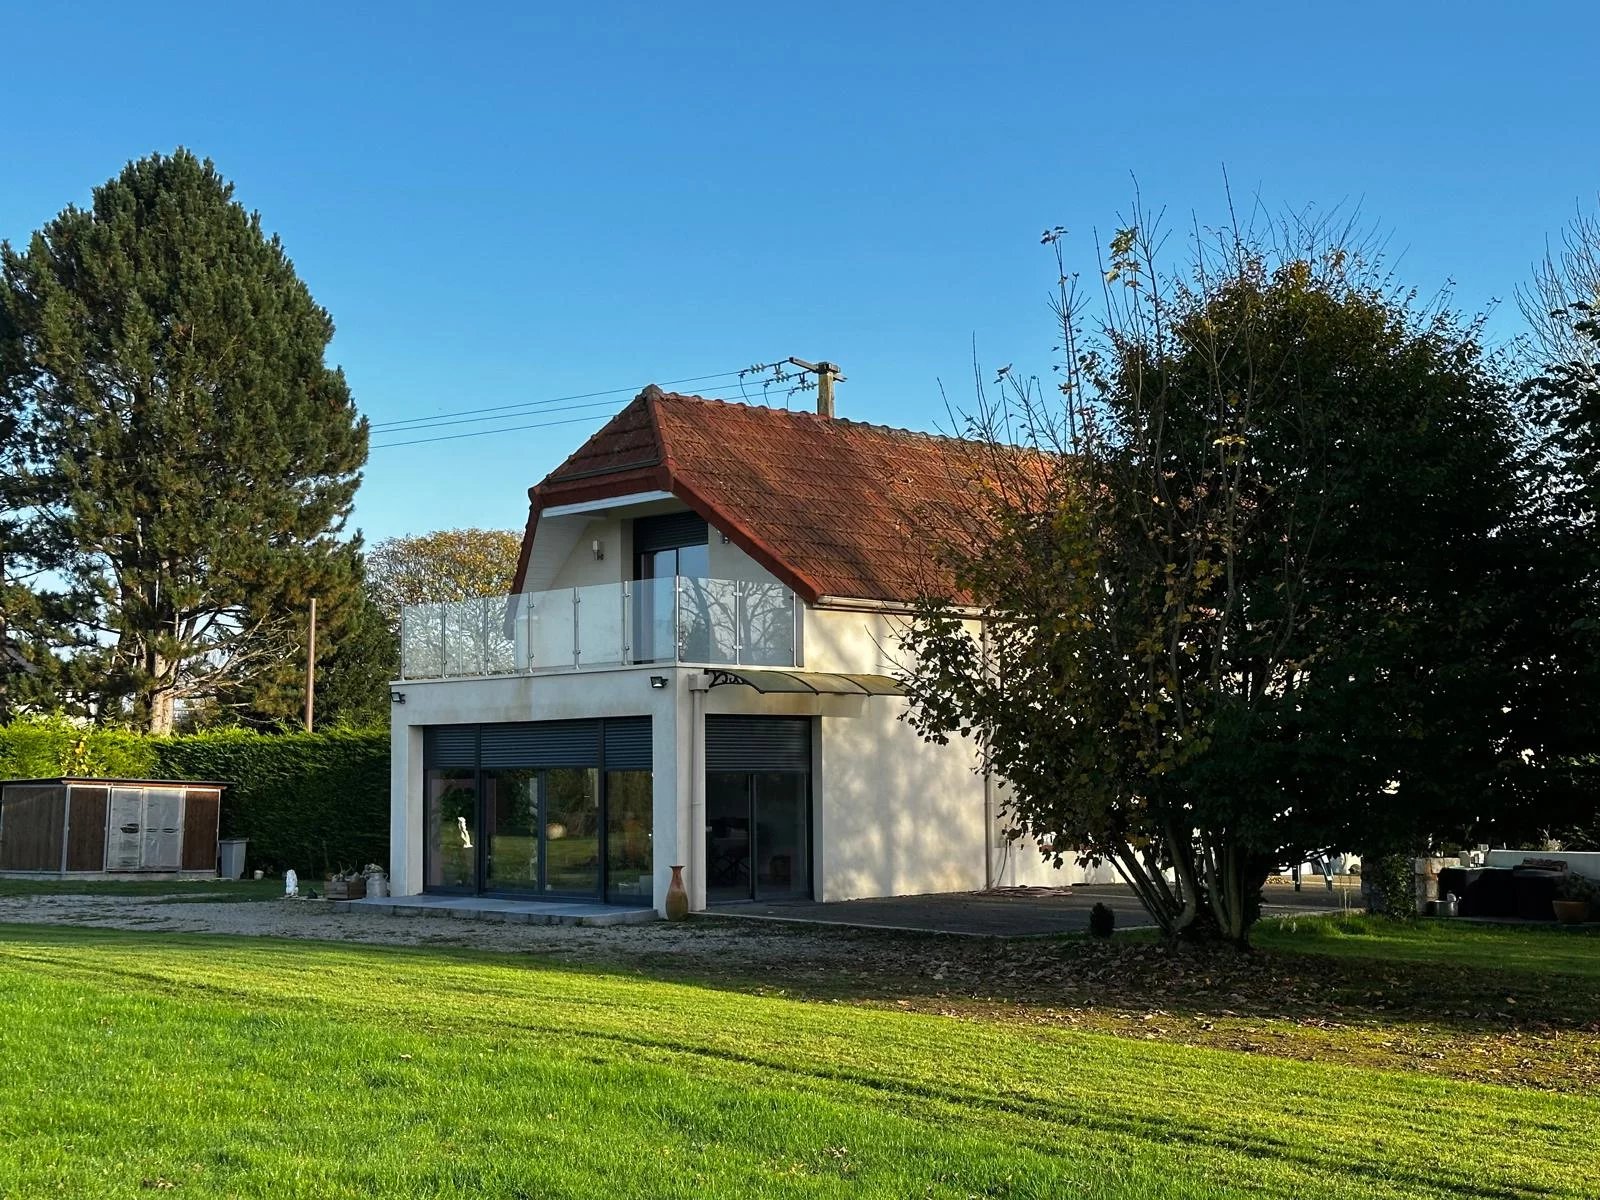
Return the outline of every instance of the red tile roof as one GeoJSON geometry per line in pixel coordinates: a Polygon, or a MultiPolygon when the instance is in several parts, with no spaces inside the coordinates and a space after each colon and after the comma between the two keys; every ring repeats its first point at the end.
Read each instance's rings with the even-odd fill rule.
{"type": "Polygon", "coordinates": [[[977,443],[791,411],[667,393],[651,386],[629,404],[531,492],[530,518],[517,580],[519,591],[539,514],[544,508],[648,491],[672,492],[811,604],[826,596],[906,603],[929,590],[948,588],[948,580],[933,560],[931,533],[973,514],[987,447],[977,443]]]}

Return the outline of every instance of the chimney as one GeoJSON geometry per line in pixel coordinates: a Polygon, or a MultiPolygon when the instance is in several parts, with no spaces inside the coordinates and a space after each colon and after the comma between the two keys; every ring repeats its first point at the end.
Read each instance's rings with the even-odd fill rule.
{"type": "Polygon", "coordinates": [[[834,395],[834,384],[838,374],[837,365],[824,361],[817,364],[818,401],[817,410],[822,417],[831,418],[835,416],[834,395]]]}
{"type": "Polygon", "coordinates": [[[816,373],[817,379],[817,413],[826,418],[833,418],[835,414],[834,397],[834,383],[846,381],[837,364],[826,361],[812,363],[792,356],[787,360],[804,371],[816,373]]]}

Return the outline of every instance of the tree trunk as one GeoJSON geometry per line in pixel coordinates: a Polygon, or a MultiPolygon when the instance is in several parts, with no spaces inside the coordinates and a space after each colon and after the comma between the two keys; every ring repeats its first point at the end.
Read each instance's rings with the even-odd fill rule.
{"type": "Polygon", "coordinates": [[[155,688],[148,695],[148,709],[147,732],[153,735],[166,735],[173,732],[175,720],[175,692],[169,688],[155,688]]]}

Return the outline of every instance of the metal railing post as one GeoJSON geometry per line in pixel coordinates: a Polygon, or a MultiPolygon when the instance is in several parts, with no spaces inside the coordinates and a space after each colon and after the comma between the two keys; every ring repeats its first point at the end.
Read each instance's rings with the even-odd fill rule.
{"type": "Polygon", "coordinates": [[[448,648],[448,632],[446,610],[446,605],[441,602],[439,606],[440,646],[441,652],[440,677],[445,677],[449,675],[448,648]]]}
{"type": "Polygon", "coordinates": [[[486,676],[490,673],[489,665],[488,646],[489,635],[488,630],[488,598],[480,598],[477,603],[480,609],[480,674],[486,676]]]}
{"type": "Polygon", "coordinates": [[[530,672],[534,670],[536,666],[534,650],[534,634],[535,608],[531,598],[531,594],[524,593],[521,600],[524,617],[524,640],[526,664],[524,668],[530,672]]]}
{"type": "Polygon", "coordinates": [[[674,574],[673,619],[673,637],[674,653],[672,662],[681,662],[683,653],[683,633],[681,621],[681,587],[682,577],[674,574]]]}
{"type": "Polygon", "coordinates": [[[732,636],[734,665],[740,665],[743,642],[742,632],[745,609],[744,596],[745,585],[743,581],[734,581],[735,586],[732,636]]]}
{"type": "Polygon", "coordinates": [[[630,583],[624,581],[621,586],[621,598],[620,661],[624,664],[630,664],[632,660],[632,629],[631,622],[632,600],[630,583]]]}
{"type": "Polygon", "coordinates": [[[580,590],[575,586],[572,590],[573,636],[573,665],[575,670],[580,666],[581,654],[579,607],[581,603],[580,590]]]}
{"type": "Polygon", "coordinates": [[[791,666],[798,667],[802,665],[800,654],[803,611],[796,595],[793,591],[789,589],[789,599],[791,607],[791,666]]]}

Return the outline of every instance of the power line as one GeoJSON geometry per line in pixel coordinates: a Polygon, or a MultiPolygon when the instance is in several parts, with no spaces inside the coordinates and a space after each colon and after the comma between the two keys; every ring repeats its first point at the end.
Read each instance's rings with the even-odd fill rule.
{"type": "Polygon", "coordinates": [[[371,450],[387,449],[483,436],[493,434],[549,427],[602,419],[603,413],[594,413],[583,416],[564,418],[559,420],[519,425],[486,430],[480,430],[398,442],[385,443],[369,446],[371,450]]]}
{"type": "MultiPolygon", "coordinates": [[[[448,411],[432,415],[373,423],[370,428],[374,431],[403,431],[402,426],[425,427],[434,424],[456,423],[446,419],[467,417],[484,413],[502,413],[508,415],[521,415],[516,410],[557,405],[572,401],[584,400],[640,391],[644,384],[550,398],[545,400],[518,402],[504,405],[448,411]]],[[[752,367],[666,381],[665,386],[736,377],[749,373],[752,367]]]]}
{"type": "MultiPolygon", "coordinates": [[[[561,404],[554,400],[539,402],[525,411],[501,412],[486,416],[463,417],[398,428],[386,427],[379,429],[380,435],[390,434],[401,435],[458,425],[488,422],[530,415],[549,415],[554,413],[578,411],[597,408],[609,411],[614,410],[616,401],[607,399],[584,404],[561,404]]],[[[604,395],[611,395],[614,393],[600,393],[604,395]]]]}

